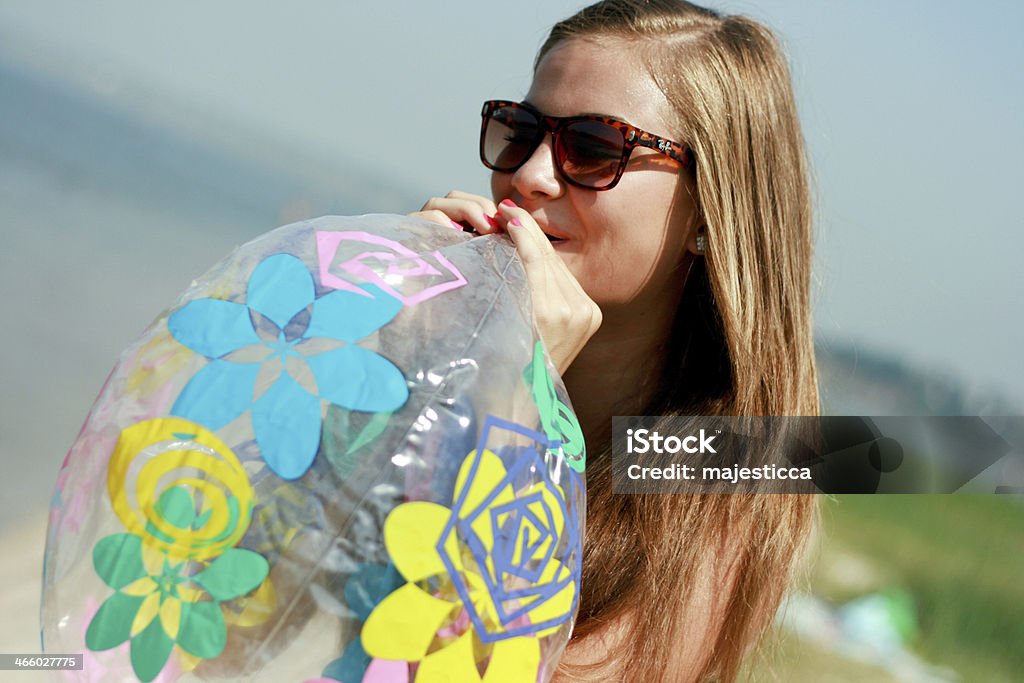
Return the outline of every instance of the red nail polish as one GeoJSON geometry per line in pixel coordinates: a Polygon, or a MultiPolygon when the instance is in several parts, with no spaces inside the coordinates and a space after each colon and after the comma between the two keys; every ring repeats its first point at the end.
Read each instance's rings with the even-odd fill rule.
{"type": "Polygon", "coordinates": [[[485,214],[485,218],[488,224],[492,227],[497,228],[498,224],[494,217],[489,216],[485,214]]]}
{"type": "Polygon", "coordinates": [[[461,231],[463,230],[463,226],[457,222],[453,220],[451,220],[452,227],[457,230],[461,231]]]}
{"type": "Polygon", "coordinates": [[[521,227],[522,225],[521,221],[517,218],[514,218],[509,221],[509,225],[517,227],[521,227]]]}
{"type": "Polygon", "coordinates": [[[515,202],[510,199],[506,198],[506,199],[501,200],[500,205],[509,207],[514,208],[518,208],[515,202]]]}

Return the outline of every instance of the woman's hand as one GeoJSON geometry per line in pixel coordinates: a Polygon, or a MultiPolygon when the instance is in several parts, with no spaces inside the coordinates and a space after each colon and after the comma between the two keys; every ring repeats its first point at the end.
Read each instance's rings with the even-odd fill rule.
{"type": "Polygon", "coordinates": [[[481,196],[452,190],[444,198],[430,198],[419,211],[408,215],[422,218],[438,224],[463,230],[468,228],[480,234],[486,234],[499,231],[499,226],[495,217],[498,212],[496,205],[491,200],[481,196]]]}
{"type": "Polygon", "coordinates": [[[430,199],[420,212],[411,214],[445,226],[459,227],[468,226],[481,234],[506,231],[515,244],[525,269],[533,301],[534,316],[542,339],[559,373],[563,374],[600,326],[602,319],[600,308],[588,296],[557,253],[548,238],[530,214],[507,199],[496,205],[485,197],[454,191],[443,198],[430,199]]]}
{"type": "Polygon", "coordinates": [[[516,245],[526,272],[532,296],[535,319],[542,338],[559,374],[563,374],[601,325],[602,315],[600,308],[586,293],[555,250],[550,240],[528,212],[507,199],[498,204],[497,222],[504,227],[516,245]]]}

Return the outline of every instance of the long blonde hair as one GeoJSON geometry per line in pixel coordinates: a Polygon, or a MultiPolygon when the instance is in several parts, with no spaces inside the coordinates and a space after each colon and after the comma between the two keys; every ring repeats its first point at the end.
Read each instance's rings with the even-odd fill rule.
{"type": "MultiPolygon", "coordinates": [[[[706,227],[707,251],[693,266],[677,311],[660,391],[647,412],[668,415],[816,415],[818,400],[811,322],[810,287],[812,218],[804,147],[786,61],[771,31],[746,17],[725,16],[680,0],[609,0],[595,4],[555,25],[538,54],[537,63],[563,40],[621,39],[634,43],[673,109],[675,134],[694,151],[699,208],[706,227]]],[[[687,612],[665,605],[666,596],[682,607],[692,586],[711,584],[727,594],[724,619],[698,679],[734,680],[746,653],[768,627],[812,527],[816,508],[811,495],[612,495],[608,452],[591,458],[588,470],[588,511],[581,608],[574,637],[584,639],[616,621],[627,624],[626,649],[614,657],[629,664],[629,680],[675,680],[671,655],[673,644],[686,633],[687,612]]],[[[570,676],[584,673],[579,667],[566,667],[570,676]]]]}

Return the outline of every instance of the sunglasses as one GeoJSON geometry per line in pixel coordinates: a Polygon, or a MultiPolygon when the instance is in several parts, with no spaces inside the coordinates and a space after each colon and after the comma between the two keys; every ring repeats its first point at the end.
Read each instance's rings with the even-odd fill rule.
{"type": "Polygon", "coordinates": [[[480,158],[486,167],[497,172],[514,172],[526,163],[550,132],[553,137],[554,157],[559,174],[571,185],[592,190],[610,190],[620,179],[633,149],[638,146],[655,150],[679,162],[685,167],[690,164],[690,151],[684,145],[652,134],[613,117],[587,115],[566,117],[545,116],[528,104],[494,100],[483,103],[480,143],[480,158]]]}

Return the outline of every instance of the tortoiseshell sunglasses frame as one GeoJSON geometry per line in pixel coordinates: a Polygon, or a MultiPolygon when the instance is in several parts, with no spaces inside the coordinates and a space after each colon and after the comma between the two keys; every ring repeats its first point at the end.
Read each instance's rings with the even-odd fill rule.
{"type": "Polygon", "coordinates": [[[564,117],[546,116],[528,103],[499,100],[485,101],[481,112],[482,120],[479,147],[480,159],[487,168],[499,172],[514,172],[527,162],[549,132],[556,139],[568,125],[579,122],[593,122],[605,124],[619,131],[623,138],[622,156],[613,179],[606,185],[597,187],[579,182],[570,177],[563,167],[564,161],[558,161],[558,154],[554,154],[559,175],[568,183],[577,187],[598,191],[610,190],[620,181],[633,149],[638,146],[652,149],[677,161],[685,168],[691,166],[692,156],[689,148],[682,144],[650,133],[614,117],[587,115],[564,117]],[[494,111],[502,108],[518,108],[528,112],[537,118],[541,132],[533,143],[529,153],[513,168],[497,168],[487,160],[485,151],[487,127],[494,111]]]}

